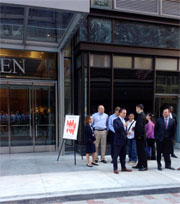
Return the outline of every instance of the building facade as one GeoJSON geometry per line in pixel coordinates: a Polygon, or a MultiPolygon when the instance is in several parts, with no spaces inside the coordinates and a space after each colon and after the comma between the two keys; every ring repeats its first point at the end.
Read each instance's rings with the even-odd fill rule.
{"type": "MultiPolygon", "coordinates": [[[[104,104],[106,113],[111,114],[116,106],[126,107],[129,112],[135,112],[135,105],[142,102],[145,107],[145,112],[152,112],[159,118],[163,107],[169,104],[173,106],[180,125],[180,15],[179,11],[180,3],[176,0],[113,0],[97,0],[87,1],[83,0],[71,1],[71,5],[65,1],[60,4],[48,4],[49,1],[25,1],[17,0],[16,6],[12,0],[4,0],[1,4],[1,28],[0,39],[1,43],[0,58],[1,62],[0,77],[0,107],[1,111],[0,136],[0,153],[52,151],[57,150],[62,141],[64,118],[65,114],[80,114],[80,125],[77,144],[78,150],[83,152],[82,147],[84,143],[83,124],[84,117],[97,111],[97,105],[104,104]]],[[[180,143],[180,130],[179,125],[176,136],[177,145],[180,143]]],[[[66,141],[66,149],[73,145],[71,141],[66,141]]]]}

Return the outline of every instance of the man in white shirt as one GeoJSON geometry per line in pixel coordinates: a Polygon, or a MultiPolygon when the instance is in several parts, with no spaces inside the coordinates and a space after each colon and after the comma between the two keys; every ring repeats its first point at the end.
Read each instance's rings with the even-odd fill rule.
{"type": "Polygon", "coordinates": [[[128,117],[129,119],[127,123],[128,124],[127,126],[127,130],[128,146],[129,162],[130,163],[134,165],[137,161],[137,156],[136,145],[136,141],[134,135],[134,130],[136,122],[134,119],[134,114],[132,113],[130,113],[128,117]]]}

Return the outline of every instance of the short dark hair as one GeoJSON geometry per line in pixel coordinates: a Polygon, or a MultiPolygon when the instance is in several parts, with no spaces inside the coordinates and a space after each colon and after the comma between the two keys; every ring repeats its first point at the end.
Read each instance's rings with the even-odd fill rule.
{"type": "Polygon", "coordinates": [[[115,111],[120,111],[121,108],[118,106],[115,108],[115,111]]]}
{"type": "Polygon", "coordinates": [[[85,124],[89,124],[90,119],[92,116],[91,115],[87,115],[84,120],[84,124],[87,125],[85,124]]]}
{"type": "Polygon", "coordinates": [[[170,113],[170,108],[169,107],[165,107],[164,109],[163,107],[163,113],[164,111],[164,110],[168,110],[170,113]]]}
{"type": "Polygon", "coordinates": [[[124,109],[126,112],[126,109],[125,108],[121,108],[119,112],[122,113],[124,109]]]}
{"type": "Polygon", "coordinates": [[[139,104],[135,106],[138,107],[142,110],[144,110],[144,105],[143,104],[139,104]]]}
{"type": "Polygon", "coordinates": [[[132,115],[136,116],[135,115],[134,113],[129,113],[128,116],[132,115]]]}

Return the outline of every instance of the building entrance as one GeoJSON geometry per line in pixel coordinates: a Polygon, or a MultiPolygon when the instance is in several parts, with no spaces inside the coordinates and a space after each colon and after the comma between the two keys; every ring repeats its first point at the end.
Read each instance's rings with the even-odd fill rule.
{"type": "Polygon", "coordinates": [[[0,152],[3,153],[24,152],[49,151],[55,150],[56,138],[56,126],[55,113],[56,107],[55,84],[47,83],[49,84],[40,84],[32,83],[27,85],[9,84],[1,84],[0,87],[0,152]]]}

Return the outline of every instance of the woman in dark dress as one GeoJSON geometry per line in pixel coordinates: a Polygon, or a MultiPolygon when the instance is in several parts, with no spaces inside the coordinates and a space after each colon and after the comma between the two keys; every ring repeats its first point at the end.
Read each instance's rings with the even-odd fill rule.
{"type": "Polygon", "coordinates": [[[87,117],[86,115],[85,122],[85,135],[86,151],[86,156],[87,166],[89,167],[93,167],[93,165],[99,166],[98,165],[97,163],[96,165],[95,158],[95,153],[96,151],[95,146],[95,142],[96,138],[95,138],[93,129],[91,125],[93,121],[92,117],[88,115],[87,117]],[[92,154],[92,162],[90,165],[90,154],[92,154]]]}

